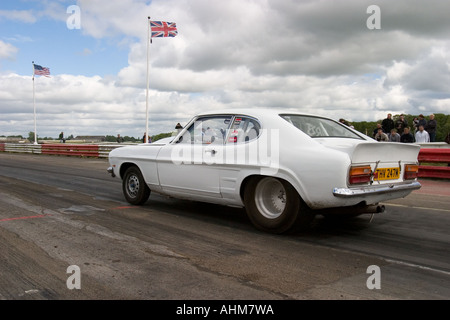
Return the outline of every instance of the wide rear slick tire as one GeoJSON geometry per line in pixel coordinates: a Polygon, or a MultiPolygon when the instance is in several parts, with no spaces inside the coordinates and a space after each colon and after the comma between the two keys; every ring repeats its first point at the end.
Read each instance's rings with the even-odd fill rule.
{"type": "Polygon", "coordinates": [[[291,184],[284,180],[272,177],[251,177],[246,186],[244,192],[244,203],[248,217],[256,228],[262,231],[266,232],[279,234],[295,230],[303,230],[309,227],[314,216],[291,184]]]}
{"type": "Polygon", "coordinates": [[[123,177],[122,183],[122,187],[123,193],[126,199],[130,204],[137,205],[141,205],[145,203],[148,199],[150,195],[150,190],[145,181],[140,170],[136,166],[132,166],[127,169],[123,177]]]}

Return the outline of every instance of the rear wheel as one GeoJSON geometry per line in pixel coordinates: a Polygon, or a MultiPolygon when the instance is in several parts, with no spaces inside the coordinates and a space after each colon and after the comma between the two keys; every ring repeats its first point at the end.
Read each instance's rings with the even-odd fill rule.
{"type": "Polygon", "coordinates": [[[295,226],[301,228],[308,227],[314,216],[293,187],[287,181],[272,177],[252,177],[245,187],[244,202],[248,216],[251,221],[257,229],[267,232],[276,233],[283,233],[291,229],[295,226]]]}
{"type": "Polygon", "coordinates": [[[127,169],[125,173],[122,181],[122,185],[123,193],[126,199],[130,204],[137,205],[141,205],[145,203],[148,199],[150,195],[150,190],[145,182],[141,172],[136,166],[132,166],[127,169]]]}

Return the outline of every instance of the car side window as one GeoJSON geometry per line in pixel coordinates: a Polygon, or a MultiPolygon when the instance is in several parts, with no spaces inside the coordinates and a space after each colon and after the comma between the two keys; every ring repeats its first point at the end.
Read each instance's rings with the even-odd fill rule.
{"type": "Polygon", "coordinates": [[[321,138],[326,137],[348,138],[359,139],[363,139],[363,138],[346,126],[333,120],[314,116],[304,115],[296,115],[282,114],[281,117],[302,131],[306,134],[313,138],[317,137],[321,138]]]}
{"type": "Polygon", "coordinates": [[[227,142],[228,144],[235,143],[244,143],[256,139],[259,135],[261,128],[259,122],[255,119],[247,117],[236,116],[231,127],[227,142]]]}
{"type": "Polygon", "coordinates": [[[227,132],[231,122],[231,116],[213,116],[209,117],[203,117],[199,118],[193,123],[190,126],[187,130],[179,140],[178,142],[181,143],[208,145],[211,144],[223,144],[225,140],[227,132]]]}

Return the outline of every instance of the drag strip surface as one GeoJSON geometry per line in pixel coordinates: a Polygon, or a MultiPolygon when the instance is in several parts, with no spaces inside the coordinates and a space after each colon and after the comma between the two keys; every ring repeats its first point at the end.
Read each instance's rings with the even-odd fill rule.
{"type": "Polygon", "coordinates": [[[262,233],[253,228],[242,209],[171,199],[153,193],[144,207],[131,206],[123,200],[120,180],[107,174],[108,161],[103,159],[0,153],[0,299],[250,299],[278,300],[283,299],[447,299],[450,295],[450,261],[449,254],[450,198],[442,190],[449,190],[450,182],[424,181],[424,187],[405,198],[385,203],[386,212],[373,217],[366,215],[352,220],[335,222],[317,216],[312,228],[306,232],[280,236],[262,233]],[[367,284],[372,274],[367,270],[372,265],[380,268],[380,289],[369,289],[367,284]],[[80,288],[69,288],[75,274],[67,271],[70,266],[78,266],[80,288]]]}

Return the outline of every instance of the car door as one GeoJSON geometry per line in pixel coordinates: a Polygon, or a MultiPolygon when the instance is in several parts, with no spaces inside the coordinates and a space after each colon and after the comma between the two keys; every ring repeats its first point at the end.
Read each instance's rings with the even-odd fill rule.
{"type": "Polygon", "coordinates": [[[198,117],[184,132],[180,138],[178,138],[170,144],[162,148],[157,158],[157,162],[159,179],[162,191],[168,194],[183,198],[192,199],[221,198],[220,185],[220,165],[222,160],[225,139],[232,119],[232,115],[219,115],[215,116],[198,117]]]}

